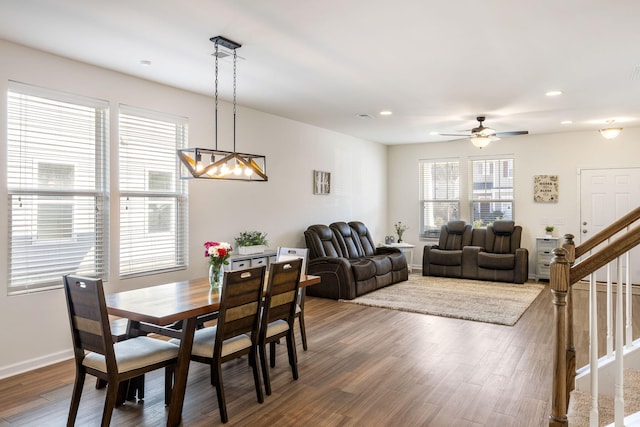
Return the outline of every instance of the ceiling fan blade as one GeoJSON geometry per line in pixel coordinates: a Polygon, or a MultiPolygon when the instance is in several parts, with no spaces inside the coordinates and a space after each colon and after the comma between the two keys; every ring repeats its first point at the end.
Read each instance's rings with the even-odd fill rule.
{"type": "Polygon", "coordinates": [[[442,136],[450,136],[467,137],[471,137],[471,135],[469,134],[454,134],[440,133],[437,135],[442,136]]]}
{"type": "Polygon", "coordinates": [[[513,131],[509,132],[498,132],[494,135],[499,136],[507,136],[524,135],[528,134],[528,131],[513,131]]]}

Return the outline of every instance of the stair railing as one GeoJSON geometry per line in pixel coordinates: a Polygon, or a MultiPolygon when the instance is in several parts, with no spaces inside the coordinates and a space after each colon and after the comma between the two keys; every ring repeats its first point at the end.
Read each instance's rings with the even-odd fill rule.
{"type": "MultiPolygon", "coordinates": [[[[640,219],[640,206],[610,225],[579,246],[575,246],[573,235],[567,234],[562,248],[554,249],[550,267],[550,285],[554,310],[554,332],[552,396],[552,406],[549,418],[549,427],[568,426],[567,413],[570,392],[574,389],[576,374],[575,348],[573,338],[573,326],[572,285],[589,276],[590,284],[590,305],[595,308],[596,294],[595,271],[618,259],[616,327],[616,360],[620,360],[616,374],[616,396],[615,401],[616,425],[621,425],[619,412],[623,412],[622,385],[622,341],[623,283],[622,256],[627,256],[627,314],[631,313],[631,297],[628,253],[640,243],[640,226],[630,227],[640,219]],[[606,246],[594,249],[606,241],[606,246]],[[578,264],[574,260],[583,257],[578,264]]],[[[592,386],[597,389],[597,335],[595,340],[592,336],[591,374],[592,386]]],[[[592,421],[598,417],[597,400],[597,393],[592,398],[592,421]]],[[[590,329],[597,334],[596,314],[592,311],[590,329]]],[[[627,342],[631,343],[631,320],[628,315],[627,324],[627,342]]],[[[608,295],[611,291],[611,276],[608,272],[608,295]]]]}

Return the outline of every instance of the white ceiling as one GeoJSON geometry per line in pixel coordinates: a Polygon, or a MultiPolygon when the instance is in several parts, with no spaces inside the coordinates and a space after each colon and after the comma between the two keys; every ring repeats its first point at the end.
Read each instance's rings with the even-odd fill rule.
{"type": "MultiPolygon", "coordinates": [[[[487,115],[486,125],[500,131],[528,130],[531,134],[600,129],[607,120],[616,119],[623,127],[640,126],[640,0],[538,0],[532,1],[496,0],[328,0],[314,1],[292,0],[0,0],[0,38],[121,72],[208,95],[213,95],[213,36],[221,35],[244,45],[236,52],[245,59],[238,63],[238,104],[369,140],[390,144],[451,140],[432,132],[450,133],[475,128],[477,115],[487,115]],[[545,92],[556,89],[564,91],[560,97],[545,97],[545,92]],[[384,118],[377,113],[388,108],[394,114],[384,118]],[[573,120],[572,125],[560,125],[560,121],[573,120]],[[151,66],[140,65],[142,60],[151,61],[151,66]]],[[[231,99],[231,63],[221,63],[220,96],[231,99]]]]}

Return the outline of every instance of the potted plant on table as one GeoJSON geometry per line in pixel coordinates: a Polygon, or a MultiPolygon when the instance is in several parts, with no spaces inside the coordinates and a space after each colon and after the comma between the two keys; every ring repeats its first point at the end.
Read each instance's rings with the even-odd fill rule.
{"type": "Polygon", "coordinates": [[[401,243],[403,242],[402,238],[403,234],[408,228],[409,227],[401,222],[397,222],[394,226],[395,229],[398,236],[398,238],[397,243],[401,243]]]}
{"type": "Polygon", "coordinates": [[[268,242],[266,238],[267,234],[259,231],[242,231],[235,239],[235,243],[239,254],[246,255],[264,252],[268,246],[268,242]]]}
{"type": "Polygon", "coordinates": [[[546,235],[550,237],[553,235],[554,227],[552,226],[546,226],[545,229],[546,235]]]}

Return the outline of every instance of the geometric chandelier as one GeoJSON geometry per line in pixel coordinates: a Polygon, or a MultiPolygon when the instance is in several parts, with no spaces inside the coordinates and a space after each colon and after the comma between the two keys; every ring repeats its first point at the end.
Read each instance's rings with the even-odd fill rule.
{"type": "Polygon", "coordinates": [[[263,155],[249,154],[236,152],[236,72],[237,56],[236,49],[242,45],[221,36],[217,36],[210,39],[215,45],[215,148],[186,148],[177,150],[178,156],[184,166],[181,170],[181,178],[194,178],[232,180],[260,182],[269,181],[266,172],[266,157],[263,155]],[[219,45],[233,51],[233,152],[218,150],[218,60],[220,56],[219,45]]]}

